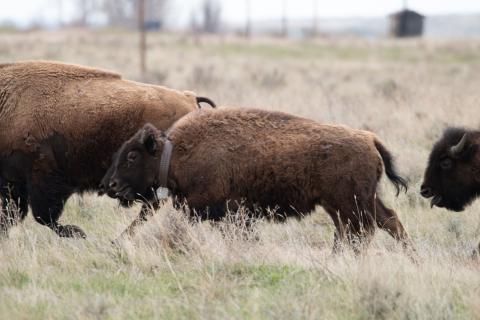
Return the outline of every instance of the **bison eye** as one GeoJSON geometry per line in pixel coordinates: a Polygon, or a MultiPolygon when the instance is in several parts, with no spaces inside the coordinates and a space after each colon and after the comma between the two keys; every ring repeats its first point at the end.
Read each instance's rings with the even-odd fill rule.
{"type": "Polygon", "coordinates": [[[135,151],[130,151],[127,155],[127,160],[129,163],[133,163],[137,158],[138,157],[138,153],[135,151]]]}
{"type": "Polygon", "coordinates": [[[452,160],[447,158],[448,159],[445,159],[440,162],[440,166],[442,170],[447,170],[451,169],[452,165],[452,160]]]}

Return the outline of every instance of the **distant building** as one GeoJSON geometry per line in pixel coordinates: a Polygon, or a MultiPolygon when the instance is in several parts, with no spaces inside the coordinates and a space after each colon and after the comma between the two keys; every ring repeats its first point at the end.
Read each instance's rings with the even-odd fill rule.
{"type": "Polygon", "coordinates": [[[161,29],[162,27],[162,22],[159,20],[149,20],[144,22],[144,26],[145,30],[150,31],[157,31],[161,29]]]}
{"type": "Polygon", "coordinates": [[[425,16],[411,10],[406,9],[390,15],[390,36],[395,37],[414,37],[421,36],[423,32],[423,28],[425,16]]]}

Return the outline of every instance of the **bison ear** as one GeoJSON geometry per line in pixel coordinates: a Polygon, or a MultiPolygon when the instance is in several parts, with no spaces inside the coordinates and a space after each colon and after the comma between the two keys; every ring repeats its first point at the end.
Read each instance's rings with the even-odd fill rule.
{"type": "Polygon", "coordinates": [[[157,146],[156,136],[154,134],[150,134],[145,138],[144,143],[144,145],[147,151],[150,155],[155,156],[157,149],[158,149],[157,146]]]}
{"type": "Polygon", "coordinates": [[[477,144],[469,144],[464,147],[464,149],[463,151],[456,155],[456,159],[458,159],[462,161],[470,161],[476,155],[479,148],[479,145],[477,144]]]}
{"type": "Polygon", "coordinates": [[[479,148],[479,145],[477,144],[471,144],[467,149],[463,157],[465,160],[469,160],[473,158],[477,152],[479,148]]]}
{"type": "Polygon", "coordinates": [[[144,145],[148,153],[152,155],[153,156],[155,156],[158,146],[157,138],[161,135],[159,131],[152,125],[151,124],[147,124],[143,127],[142,132],[140,136],[140,140],[139,142],[144,145]]]}
{"type": "Polygon", "coordinates": [[[469,143],[468,133],[465,133],[456,145],[452,146],[449,150],[449,154],[452,158],[467,161],[471,159],[476,153],[478,149],[478,145],[474,143],[469,143]]]}

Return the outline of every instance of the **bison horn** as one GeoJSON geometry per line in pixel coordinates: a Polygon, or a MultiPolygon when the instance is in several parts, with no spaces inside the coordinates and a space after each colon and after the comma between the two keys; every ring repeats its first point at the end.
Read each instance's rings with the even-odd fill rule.
{"type": "Polygon", "coordinates": [[[466,145],[467,139],[467,133],[465,133],[462,137],[460,141],[455,145],[450,148],[450,155],[455,156],[459,155],[462,152],[466,145]]]}

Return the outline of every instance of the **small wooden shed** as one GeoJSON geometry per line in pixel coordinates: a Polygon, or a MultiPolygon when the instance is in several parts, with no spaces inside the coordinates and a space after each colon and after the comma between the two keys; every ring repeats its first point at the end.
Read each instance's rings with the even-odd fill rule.
{"type": "Polygon", "coordinates": [[[417,12],[407,9],[405,9],[390,15],[390,36],[395,37],[415,37],[423,35],[424,21],[425,17],[417,12]]]}

